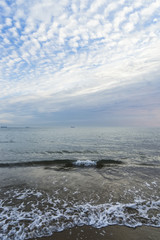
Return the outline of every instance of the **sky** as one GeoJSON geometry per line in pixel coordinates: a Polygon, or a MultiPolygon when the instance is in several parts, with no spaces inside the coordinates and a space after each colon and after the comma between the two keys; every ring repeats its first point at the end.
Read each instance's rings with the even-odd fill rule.
{"type": "Polygon", "coordinates": [[[30,0],[0,0],[0,125],[43,125],[47,126],[60,124],[65,125],[130,126],[160,127],[160,0],[154,0],[30,0]]]}

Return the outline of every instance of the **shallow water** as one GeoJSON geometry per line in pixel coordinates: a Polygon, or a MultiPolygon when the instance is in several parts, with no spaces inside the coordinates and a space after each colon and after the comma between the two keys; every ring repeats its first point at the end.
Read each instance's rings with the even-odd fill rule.
{"type": "Polygon", "coordinates": [[[115,224],[133,227],[144,225],[158,227],[160,227],[160,135],[160,129],[118,129],[99,128],[95,129],[91,128],[57,129],[52,128],[44,129],[11,129],[0,129],[0,221],[0,239],[27,239],[40,236],[51,235],[53,232],[76,226],[89,225],[98,228],[115,224]]]}

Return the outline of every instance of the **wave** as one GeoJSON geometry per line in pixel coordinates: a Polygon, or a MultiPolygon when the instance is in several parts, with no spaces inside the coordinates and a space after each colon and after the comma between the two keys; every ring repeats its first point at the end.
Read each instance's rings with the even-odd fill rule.
{"type": "Polygon", "coordinates": [[[98,154],[98,152],[97,151],[87,150],[82,151],[78,150],[71,151],[69,150],[61,150],[57,151],[49,151],[41,152],[41,154],[98,154]]]}
{"type": "Polygon", "coordinates": [[[160,227],[160,217],[159,213],[160,209],[160,201],[140,199],[136,199],[132,202],[127,203],[113,202],[101,204],[85,203],[80,204],[76,203],[71,203],[66,200],[63,200],[63,205],[59,205],[60,200],[53,195],[53,196],[40,191],[29,189],[18,190],[14,189],[7,192],[4,200],[0,200],[1,218],[1,226],[0,239],[9,239],[22,240],[30,238],[35,238],[50,235],[55,232],[60,231],[77,226],[84,226],[82,225],[92,226],[96,228],[100,228],[112,225],[122,225],[134,228],[143,225],[155,227],[160,227]],[[10,207],[13,200],[14,202],[14,207],[10,207]],[[30,203],[31,196],[33,201],[30,203]]]}
{"type": "MultiPolygon", "coordinates": [[[[79,150],[72,150],[74,151],[66,150],[59,150],[51,151],[53,150],[50,150],[46,151],[25,151],[24,154],[35,154],[48,155],[52,155],[56,154],[54,155],[58,154],[61,155],[65,155],[69,154],[68,155],[80,154],[84,155],[83,154],[87,155],[85,154],[99,154],[99,152],[98,151],[86,150],[81,151],[79,150]]],[[[15,143],[13,142],[2,142],[5,143],[15,143]]],[[[14,153],[16,154],[15,150],[14,153]]]]}
{"type": "Polygon", "coordinates": [[[15,141],[11,140],[9,141],[0,141],[0,145],[2,143],[8,144],[9,143],[15,143],[15,141]]]}
{"type": "Polygon", "coordinates": [[[152,162],[151,162],[146,163],[148,162],[141,163],[136,164],[140,166],[151,167],[159,167],[160,166],[160,162],[158,161],[154,161],[152,162]]]}
{"type": "Polygon", "coordinates": [[[43,161],[45,160],[39,161],[32,161],[16,162],[0,163],[0,166],[1,168],[6,167],[22,167],[47,166],[60,166],[68,168],[75,167],[94,167],[101,168],[106,165],[113,165],[122,164],[123,162],[119,160],[104,159],[98,160],[79,160],[61,159],[63,160],[57,159],[59,160],[49,160],[43,161]]]}
{"type": "Polygon", "coordinates": [[[97,166],[97,162],[96,161],[88,160],[78,160],[74,162],[73,165],[81,167],[80,166],[90,167],[93,166],[97,166]]]}

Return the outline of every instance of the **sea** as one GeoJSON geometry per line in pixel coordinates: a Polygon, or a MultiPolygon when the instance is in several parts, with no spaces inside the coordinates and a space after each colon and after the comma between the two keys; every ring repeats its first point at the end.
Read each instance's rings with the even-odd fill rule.
{"type": "Polygon", "coordinates": [[[133,228],[144,226],[160,227],[160,128],[127,128],[81,127],[15,128],[7,127],[9,128],[0,128],[0,239],[5,240],[33,239],[39,237],[48,236],[66,229],[71,229],[77,226],[91,226],[95,228],[101,228],[113,225],[121,225],[133,228]]]}

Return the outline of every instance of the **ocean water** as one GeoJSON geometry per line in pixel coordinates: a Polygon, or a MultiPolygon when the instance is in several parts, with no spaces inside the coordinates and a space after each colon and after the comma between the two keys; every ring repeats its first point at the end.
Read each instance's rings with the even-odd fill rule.
{"type": "Polygon", "coordinates": [[[135,228],[143,225],[156,227],[160,227],[160,128],[154,128],[150,129],[132,128],[69,128],[0,128],[0,239],[22,239],[32,239],[38,237],[51,235],[55,232],[78,226],[88,225],[96,228],[100,228],[111,225],[122,225],[135,228]]]}

